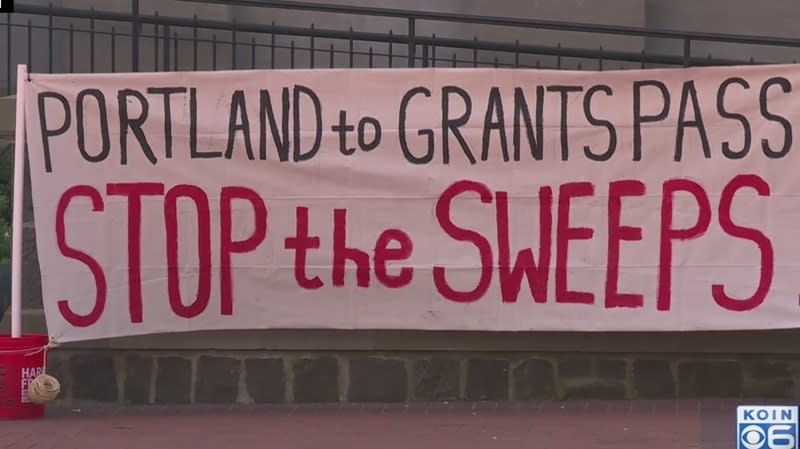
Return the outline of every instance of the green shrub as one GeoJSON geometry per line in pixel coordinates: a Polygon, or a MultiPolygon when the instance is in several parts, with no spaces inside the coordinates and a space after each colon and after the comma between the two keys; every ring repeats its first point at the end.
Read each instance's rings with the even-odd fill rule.
{"type": "Polygon", "coordinates": [[[9,264],[11,259],[11,229],[10,222],[8,218],[10,208],[9,195],[4,192],[0,192],[0,264],[9,264]]]}
{"type": "Polygon", "coordinates": [[[13,156],[12,145],[0,142],[0,264],[9,264],[11,259],[11,220],[12,216],[11,203],[13,164],[13,156]]]}

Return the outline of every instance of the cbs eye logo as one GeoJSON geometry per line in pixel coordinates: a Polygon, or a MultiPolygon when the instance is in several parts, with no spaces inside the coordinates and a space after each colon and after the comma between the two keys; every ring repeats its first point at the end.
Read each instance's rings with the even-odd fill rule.
{"type": "Polygon", "coordinates": [[[741,433],[741,444],[747,449],[761,449],[765,444],[767,440],[765,432],[760,426],[754,425],[750,425],[743,429],[741,433]]]}
{"type": "Polygon", "coordinates": [[[766,432],[763,425],[749,425],[743,428],[740,433],[740,445],[745,449],[797,449],[795,436],[786,432],[792,430],[793,427],[789,425],[774,424],[769,426],[766,432]]]}

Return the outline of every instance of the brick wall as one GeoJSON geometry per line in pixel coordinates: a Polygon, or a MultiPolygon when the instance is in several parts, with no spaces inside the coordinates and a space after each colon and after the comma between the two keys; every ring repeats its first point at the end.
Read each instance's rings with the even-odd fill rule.
{"type": "Polygon", "coordinates": [[[274,352],[192,351],[174,352],[55,350],[49,354],[48,371],[62,381],[62,394],[59,400],[63,405],[92,401],[128,404],[392,402],[480,400],[651,399],[682,397],[725,398],[797,398],[800,385],[800,356],[729,356],[725,358],[650,354],[643,358],[634,354],[474,353],[415,352],[411,353],[345,352],[274,352]]]}

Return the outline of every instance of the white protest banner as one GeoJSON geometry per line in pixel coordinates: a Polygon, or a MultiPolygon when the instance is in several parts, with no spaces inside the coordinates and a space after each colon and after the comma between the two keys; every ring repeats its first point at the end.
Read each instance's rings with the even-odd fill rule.
{"type": "Polygon", "coordinates": [[[284,328],[481,330],[640,331],[800,328],[800,189],[793,129],[800,121],[799,66],[750,66],[746,67],[604,72],[477,69],[238,71],[234,72],[70,75],[32,75],[25,98],[37,242],[48,331],[62,341],[193,330],[284,328]]]}

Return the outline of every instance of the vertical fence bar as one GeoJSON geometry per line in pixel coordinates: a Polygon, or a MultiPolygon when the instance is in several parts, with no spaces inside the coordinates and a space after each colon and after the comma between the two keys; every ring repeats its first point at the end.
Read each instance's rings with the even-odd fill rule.
{"type": "Polygon", "coordinates": [[[111,29],[111,43],[110,41],[111,47],[111,72],[114,73],[116,72],[116,67],[115,63],[116,57],[116,31],[114,26],[111,29]]]}
{"type": "Polygon", "coordinates": [[[163,48],[163,71],[170,71],[170,27],[168,23],[163,26],[164,31],[163,48]]]}
{"type": "Polygon", "coordinates": [[[232,52],[231,61],[232,67],[235,71],[237,68],[237,59],[236,55],[237,47],[236,39],[237,41],[236,26],[236,20],[234,19],[232,20],[231,39],[232,42],[231,47],[232,52]]]}
{"type": "Polygon", "coordinates": [[[255,37],[252,37],[251,42],[251,69],[255,70],[256,66],[256,41],[255,37]]]}
{"type": "Polygon", "coordinates": [[[599,51],[600,52],[599,56],[598,67],[599,71],[603,71],[603,61],[604,63],[603,54],[603,48],[604,47],[600,46],[599,51]]]}
{"type": "Polygon", "coordinates": [[[6,14],[6,40],[7,62],[6,66],[7,94],[9,97],[12,93],[11,73],[12,61],[11,55],[12,51],[11,42],[12,44],[11,35],[11,13],[6,14]]]}
{"type": "Polygon", "coordinates": [[[330,53],[329,62],[329,68],[333,69],[335,66],[335,53],[334,44],[331,44],[330,46],[329,55],[330,53]]]}
{"type": "Polygon", "coordinates": [[[557,69],[561,69],[561,65],[562,61],[560,49],[561,49],[561,42],[557,43],[557,53],[558,51],[557,60],[557,66],[556,64],[557,69]]]}
{"type": "Polygon", "coordinates": [[[373,48],[371,45],[369,48],[369,68],[373,68],[373,48]]]}
{"type": "Polygon", "coordinates": [[[309,41],[310,51],[310,68],[314,69],[315,65],[315,26],[313,23],[311,24],[309,41]]]}
{"type": "Polygon", "coordinates": [[[473,54],[473,67],[476,68],[478,67],[478,51],[477,46],[478,42],[478,38],[476,35],[473,40],[474,41],[473,54]]]}
{"type": "Polygon", "coordinates": [[[53,55],[53,48],[54,44],[53,35],[53,6],[51,1],[48,5],[48,69],[49,73],[53,73],[54,66],[53,55]]]}
{"type": "Polygon", "coordinates": [[[477,68],[479,65],[478,41],[478,36],[474,36],[473,40],[474,44],[473,51],[473,67],[477,68]]]}
{"type": "MultiPolygon", "coordinates": [[[[159,71],[159,26],[156,22],[153,26],[153,50],[154,64],[153,71],[159,71]]],[[[157,20],[159,15],[156,10],[155,16],[157,20]]]]}
{"type": "Polygon", "coordinates": [[[415,28],[416,24],[415,22],[415,18],[409,16],[408,21],[408,67],[415,67],[416,61],[415,63],[416,57],[415,58],[416,43],[415,35],[416,31],[415,28]]]}
{"type": "Polygon", "coordinates": [[[645,68],[645,64],[646,52],[643,48],[643,50],[641,50],[641,55],[640,68],[643,69],[645,68]]]}
{"type": "Polygon", "coordinates": [[[95,73],[95,26],[94,9],[92,6],[90,9],[90,73],[95,73]]]}
{"type": "Polygon", "coordinates": [[[290,40],[290,68],[293,69],[295,68],[295,43],[293,39],[291,42],[290,40]]]}
{"type": "Polygon", "coordinates": [[[179,38],[177,30],[173,35],[174,36],[173,59],[173,70],[178,72],[179,68],[179,64],[178,66],[179,60],[178,50],[179,48],[179,38]]]}
{"type": "Polygon", "coordinates": [[[132,18],[131,22],[132,32],[131,54],[132,62],[132,72],[139,72],[139,48],[140,28],[139,5],[139,0],[132,0],[132,18]]]}
{"type": "Polygon", "coordinates": [[[216,34],[212,34],[212,70],[216,71],[217,69],[217,45],[216,34]]]}
{"type": "Polygon", "coordinates": [[[349,38],[349,67],[352,68],[354,67],[354,48],[353,29],[351,26],[349,29],[350,33],[349,38]]]}
{"type": "Polygon", "coordinates": [[[74,24],[70,22],[69,29],[69,51],[70,69],[70,73],[74,73],[74,24]]]}
{"type": "Polygon", "coordinates": [[[683,67],[690,67],[691,63],[691,41],[688,37],[683,40],[683,67]]]}
{"type": "Polygon", "coordinates": [[[427,45],[422,45],[422,67],[426,69],[429,65],[429,46],[427,45]]]}
{"type": "Polygon", "coordinates": [[[515,40],[515,61],[514,66],[515,68],[519,68],[520,50],[520,45],[519,40],[515,40]]]}
{"type": "Polygon", "coordinates": [[[393,68],[393,42],[392,40],[393,36],[393,32],[390,28],[389,33],[390,38],[388,46],[388,66],[389,68],[393,68]]]}
{"type": "Polygon", "coordinates": [[[457,67],[457,59],[455,51],[452,55],[452,66],[453,68],[457,67]]]}
{"type": "Polygon", "coordinates": [[[198,22],[196,13],[193,18],[193,70],[196,71],[198,70],[198,22]]]}
{"type": "Polygon", "coordinates": [[[436,63],[437,59],[436,54],[436,34],[434,33],[432,34],[431,51],[431,57],[432,67],[436,68],[436,63]]]}
{"type": "Polygon", "coordinates": [[[275,69],[275,46],[276,42],[275,27],[275,21],[272,21],[271,37],[270,52],[270,65],[271,69],[275,69]]]}
{"type": "Polygon", "coordinates": [[[32,23],[30,18],[27,23],[27,57],[28,73],[33,72],[32,55],[32,23]]]}

